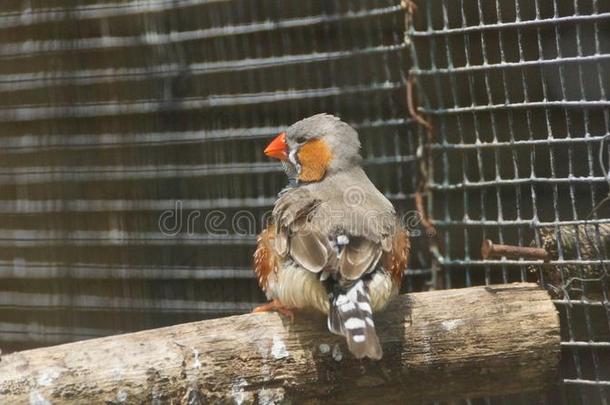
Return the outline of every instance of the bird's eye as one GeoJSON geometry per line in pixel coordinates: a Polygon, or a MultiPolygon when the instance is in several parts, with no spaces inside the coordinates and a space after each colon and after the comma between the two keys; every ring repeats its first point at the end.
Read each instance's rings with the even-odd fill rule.
{"type": "Polygon", "coordinates": [[[296,139],[296,141],[299,145],[300,144],[304,143],[306,140],[307,139],[303,136],[301,136],[296,139]]]}

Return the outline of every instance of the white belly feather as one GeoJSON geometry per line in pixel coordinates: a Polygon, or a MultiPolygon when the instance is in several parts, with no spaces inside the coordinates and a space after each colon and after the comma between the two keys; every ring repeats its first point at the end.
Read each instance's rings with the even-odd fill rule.
{"type": "MultiPolygon", "coordinates": [[[[291,308],[303,309],[308,308],[317,310],[325,314],[329,313],[329,297],[325,287],[319,279],[317,274],[303,268],[290,260],[281,264],[279,269],[271,274],[268,280],[267,297],[271,299],[278,299],[284,305],[291,308]]],[[[393,296],[397,295],[398,290],[394,285],[389,274],[383,270],[374,273],[371,280],[367,283],[373,312],[381,311],[393,296]]]]}
{"type": "Polygon", "coordinates": [[[329,301],[327,292],[315,273],[309,271],[292,262],[284,262],[277,271],[270,275],[267,292],[268,298],[271,299],[278,298],[283,305],[288,307],[301,309],[306,308],[312,308],[327,314],[329,310],[329,301]]]}

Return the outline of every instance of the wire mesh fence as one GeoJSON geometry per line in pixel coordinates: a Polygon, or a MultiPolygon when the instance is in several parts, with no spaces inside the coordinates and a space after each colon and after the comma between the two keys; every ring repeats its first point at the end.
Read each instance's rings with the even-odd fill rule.
{"type": "MultiPolygon", "coordinates": [[[[402,213],[417,209],[426,215],[413,236],[414,252],[405,289],[415,291],[527,280],[540,282],[552,293],[562,320],[562,383],[549,392],[505,397],[501,402],[607,404],[610,397],[610,308],[607,273],[609,218],[609,125],[610,6],[600,0],[434,0],[418,2],[413,22],[406,12],[413,4],[396,0],[354,1],[219,0],[106,2],[8,2],[0,7],[0,126],[0,348],[8,351],[244,312],[263,299],[250,269],[254,238],[285,179],[278,167],[264,158],[262,150],[269,139],[297,119],[320,112],[333,112],[359,129],[368,175],[402,213]],[[482,259],[479,248],[486,238],[496,243],[545,248],[551,260],[482,259]],[[240,233],[231,221],[245,211],[256,220],[240,233]],[[432,132],[417,124],[416,101],[421,115],[434,126],[432,132]],[[206,232],[205,220],[217,221],[217,233],[206,232]],[[160,232],[160,219],[171,223],[171,233],[160,232]],[[418,91],[413,96],[409,76],[416,82],[418,91]]],[[[492,398],[467,401],[489,403],[492,398]]]]}
{"type": "Polygon", "coordinates": [[[608,69],[610,61],[609,32],[610,10],[606,1],[453,1],[437,0],[422,3],[416,24],[409,33],[414,42],[413,70],[426,101],[421,109],[435,125],[434,139],[428,146],[428,160],[430,200],[428,206],[441,243],[439,287],[444,288],[524,280],[539,280],[553,295],[562,320],[562,376],[561,395],[548,400],[569,403],[608,403],[610,384],[610,303],[608,299],[608,151],[606,142],[609,134],[608,69]],[[550,261],[509,259],[483,260],[480,253],[481,242],[487,239],[504,244],[544,247],[550,256],[550,261]]]}

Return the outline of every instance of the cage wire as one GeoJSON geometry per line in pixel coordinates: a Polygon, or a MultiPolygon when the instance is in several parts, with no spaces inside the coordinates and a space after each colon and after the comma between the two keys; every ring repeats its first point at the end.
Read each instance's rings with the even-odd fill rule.
{"type": "Polygon", "coordinates": [[[76,2],[56,1],[4,2],[0,7],[0,116],[3,132],[0,141],[0,346],[4,352],[244,312],[264,299],[249,268],[255,237],[286,178],[260,153],[269,139],[294,121],[317,112],[334,112],[359,130],[368,174],[381,191],[413,222],[413,253],[404,291],[538,280],[552,293],[562,320],[562,382],[550,392],[465,400],[469,403],[608,403],[610,384],[610,304],[608,300],[609,160],[608,66],[610,62],[609,4],[598,0],[433,0],[417,2],[414,22],[405,12],[414,4],[395,0],[288,1],[284,0],[76,2]],[[497,243],[543,247],[551,258],[548,262],[514,259],[482,260],[479,247],[485,238],[497,243]],[[173,228],[163,234],[159,222],[165,212],[173,228]],[[245,211],[256,221],[230,222],[245,211]],[[209,233],[204,220],[211,218],[219,229],[209,233]]]}
{"type": "Polygon", "coordinates": [[[434,125],[434,137],[427,147],[429,201],[427,206],[438,233],[441,253],[436,288],[454,288],[474,285],[518,281],[538,281],[550,291],[560,315],[562,338],[561,381],[560,388],[539,399],[549,403],[607,404],[610,397],[610,304],[608,300],[609,196],[608,150],[609,122],[610,8],[609,2],[576,0],[531,1],[432,0],[420,3],[417,17],[408,34],[414,43],[412,75],[416,78],[424,101],[420,109],[434,125]],[[496,243],[545,248],[550,261],[513,259],[483,260],[480,253],[482,241],[488,239],[496,243]]]}

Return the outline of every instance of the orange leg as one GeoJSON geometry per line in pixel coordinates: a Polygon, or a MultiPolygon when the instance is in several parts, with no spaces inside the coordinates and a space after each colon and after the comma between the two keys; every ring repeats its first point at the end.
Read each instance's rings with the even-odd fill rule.
{"type": "Polygon", "coordinates": [[[292,323],[294,320],[294,308],[285,307],[279,300],[275,299],[267,303],[257,307],[253,309],[252,313],[265,312],[276,311],[289,318],[292,323]]]}

